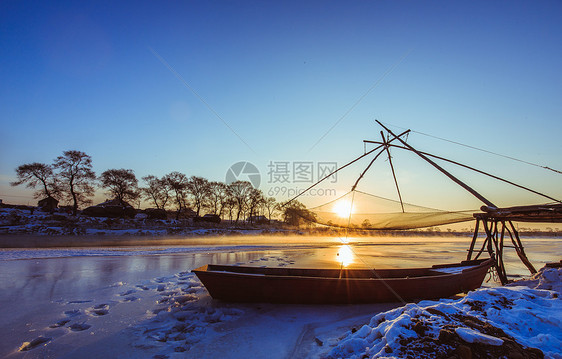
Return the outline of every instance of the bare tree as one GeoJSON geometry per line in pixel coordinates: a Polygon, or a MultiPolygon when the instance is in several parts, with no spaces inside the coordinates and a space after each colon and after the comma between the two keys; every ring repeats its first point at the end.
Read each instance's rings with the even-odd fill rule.
{"type": "Polygon", "coordinates": [[[197,217],[200,215],[200,211],[210,191],[210,186],[208,180],[204,178],[196,176],[191,176],[187,184],[187,190],[191,195],[193,199],[193,204],[195,208],[197,217]]]}
{"type": "Polygon", "coordinates": [[[164,178],[160,179],[153,175],[149,175],[142,178],[142,179],[148,186],[140,189],[145,198],[153,203],[159,209],[165,209],[166,206],[170,197],[170,188],[167,184],[164,178]]]}
{"type": "Polygon", "coordinates": [[[207,197],[206,203],[206,207],[214,214],[222,217],[223,212],[225,208],[228,197],[228,189],[226,184],[222,182],[216,182],[212,181],[214,182],[209,182],[209,193],[207,197]]]}
{"type": "Polygon", "coordinates": [[[62,191],[67,198],[72,201],[73,209],[73,215],[77,214],[79,205],[91,203],[90,197],[94,195],[94,188],[93,186],[96,176],[92,169],[91,157],[84,152],[73,150],[63,151],[63,155],[56,158],[54,164],[54,168],[59,169],[58,176],[61,180],[62,191]]]}
{"type": "Polygon", "coordinates": [[[26,187],[35,189],[38,186],[42,187],[33,194],[35,198],[47,197],[56,198],[60,198],[60,191],[57,184],[56,179],[54,176],[53,167],[50,165],[35,162],[35,163],[21,165],[16,169],[17,181],[11,182],[11,186],[17,186],[25,183],[26,187]]]}
{"type": "Polygon", "coordinates": [[[246,181],[236,181],[228,185],[229,193],[235,203],[237,211],[236,216],[236,222],[238,222],[241,214],[245,211],[247,202],[248,195],[253,188],[250,182],[246,181]]]}
{"type": "Polygon", "coordinates": [[[164,180],[169,187],[173,194],[173,202],[175,203],[177,210],[176,219],[179,219],[179,216],[182,210],[187,208],[187,188],[189,180],[185,174],[175,171],[164,176],[163,180],[164,180]]]}
{"type": "Polygon", "coordinates": [[[122,204],[126,202],[133,202],[140,197],[139,196],[138,181],[132,169],[109,169],[102,173],[99,179],[103,188],[107,188],[109,195],[116,199],[122,204]]]}
{"type": "Polygon", "coordinates": [[[253,216],[258,215],[257,211],[259,211],[260,205],[265,201],[262,191],[258,189],[252,187],[248,192],[246,201],[247,205],[249,221],[252,222],[253,220],[253,216]]]}
{"type": "Polygon", "coordinates": [[[267,197],[262,204],[263,208],[267,212],[268,216],[268,220],[272,221],[271,220],[275,213],[279,211],[280,207],[278,202],[272,197],[267,197]]]}
{"type": "Polygon", "coordinates": [[[236,207],[236,200],[230,195],[230,191],[228,189],[226,200],[225,198],[224,206],[223,208],[228,211],[228,217],[231,222],[233,218],[233,211],[236,207]]]}

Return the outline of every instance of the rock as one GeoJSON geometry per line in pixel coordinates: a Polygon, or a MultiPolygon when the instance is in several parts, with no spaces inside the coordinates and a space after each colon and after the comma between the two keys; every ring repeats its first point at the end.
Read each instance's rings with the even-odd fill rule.
{"type": "Polygon", "coordinates": [[[472,353],[471,348],[465,345],[459,345],[456,350],[457,355],[462,359],[472,359],[472,353]]]}

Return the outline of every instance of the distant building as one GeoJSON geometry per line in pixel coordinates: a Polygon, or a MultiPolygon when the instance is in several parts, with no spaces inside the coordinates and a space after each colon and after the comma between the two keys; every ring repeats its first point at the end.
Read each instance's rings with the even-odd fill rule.
{"type": "Polygon", "coordinates": [[[45,211],[50,212],[55,210],[58,206],[59,201],[52,197],[48,197],[38,201],[38,207],[43,211],[45,211]]]}

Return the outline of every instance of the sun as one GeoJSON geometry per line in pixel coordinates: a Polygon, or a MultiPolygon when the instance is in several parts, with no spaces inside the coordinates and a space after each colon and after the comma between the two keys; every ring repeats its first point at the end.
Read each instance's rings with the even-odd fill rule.
{"type": "Polygon", "coordinates": [[[347,218],[352,214],[353,210],[351,202],[347,200],[342,200],[344,201],[338,201],[338,202],[334,204],[333,211],[336,215],[343,218],[347,218]]]}
{"type": "Polygon", "coordinates": [[[346,267],[353,263],[354,261],[354,254],[349,245],[342,245],[339,249],[338,253],[337,254],[337,261],[342,265],[340,266],[346,267]]]}

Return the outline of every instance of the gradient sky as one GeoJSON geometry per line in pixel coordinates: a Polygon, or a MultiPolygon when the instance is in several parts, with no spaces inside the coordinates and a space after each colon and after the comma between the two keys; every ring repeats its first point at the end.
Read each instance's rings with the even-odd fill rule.
{"type": "MultiPolygon", "coordinates": [[[[29,190],[9,187],[18,165],[33,162],[49,163],[64,150],[75,149],[91,154],[96,173],[112,168],[132,168],[139,178],[150,173],[159,176],[175,171],[222,181],[233,162],[248,161],[256,165],[263,176],[261,188],[266,192],[278,184],[268,182],[269,162],[332,161],[341,165],[363,153],[362,139],[380,139],[376,118],[398,131],[409,128],[562,170],[562,3],[558,1],[431,1],[417,2],[395,1],[161,1],[80,2],[2,1],[0,5],[0,198],[9,203],[34,203],[29,190]]],[[[561,175],[532,166],[484,154],[415,133],[409,137],[409,143],[426,151],[450,157],[562,199],[561,175]]],[[[481,204],[414,156],[395,152],[394,161],[406,202],[438,208],[478,208],[481,204]]],[[[540,203],[548,200],[509,189],[463,171],[454,172],[498,205],[540,203]]],[[[360,189],[383,197],[396,198],[386,161],[380,161],[360,189]]],[[[339,175],[337,182],[324,185],[341,195],[348,191],[366,162],[339,175]]],[[[335,197],[309,198],[302,201],[312,206],[335,197]]],[[[306,183],[288,183],[289,189],[306,188],[306,183]]]]}

